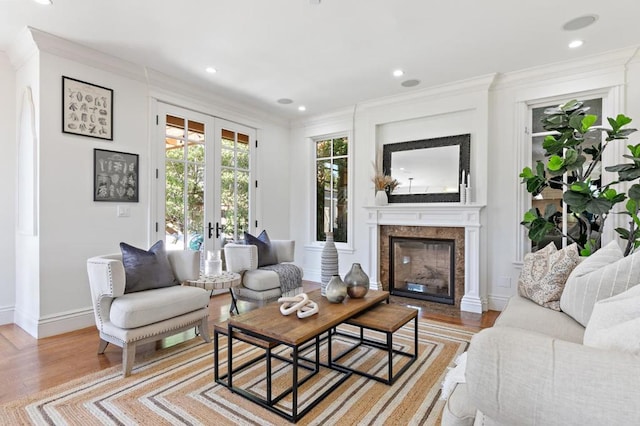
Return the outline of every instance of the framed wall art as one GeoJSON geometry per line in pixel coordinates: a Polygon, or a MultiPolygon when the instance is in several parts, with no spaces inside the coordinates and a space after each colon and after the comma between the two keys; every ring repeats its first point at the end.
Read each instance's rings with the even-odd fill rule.
{"type": "Polygon", "coordinates": [[[139,194],[139,185],[138,178],[139,174],[138,165],[138,155],[136,154],[98,149],[94,149],[94,201],[129,202],[138,202],[139,194]]]}
{"type": "Polygon", "coordinates": [[[108,140],[113,140],[113,90],[64,76],[62,76],[62,132],[108,140]]]}

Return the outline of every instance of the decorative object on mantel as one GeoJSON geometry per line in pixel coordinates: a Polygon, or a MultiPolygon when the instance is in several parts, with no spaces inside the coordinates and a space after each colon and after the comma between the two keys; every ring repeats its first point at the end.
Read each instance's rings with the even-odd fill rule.
{"type": "Polygon", "coordinates": [[[353,264],[350,270],[346,275],[344,279],[348,296],[352,298],[363,298],[367,294],[369,287],[369,279],[368,275],[364,272],[359,263],[353,263],[353,264]]]}
{"type": "Polygon", "coordinates": [[[64,76],[62,76],[62,132],[109,140],[113,141],[113,90],[64,76]]]}
{"type": "Polygon", "coordinates": [[[603,152],[611,142],[627,139],[636,129],[626,127],[632,120],[621,113],[615,118],[608,117],[609,129],[596,124],[598,116],[585,113],[589,110],[582,101],[572,100],[562,105],[545,109],[541,120],[544,130],[553,133],[545,136],[542,146],[545,151],[545,163],[537,161],[535,168],[525,167],[519,175],[528,192],[537,198],[547,188],[563,191],[562,200],[570,209],[570,216],[575,224],[571,229],[563,229],[557,219],[558,213],[554,203],[546,204],[544,214],[534,207],[524,214],[522,223],[528,230],[528,237],[537,245],[544,245],[549,238],[567,238],[567,243],[577,242],[582,256],[588,256],[601,247],[601,232],[610,213],[620,213],[629,217],[628,228],[619,227],[614,230],[627,242],[624,255],[628,255],[640,245],[640,229],[637,225],[640,221],[640,184],[636,183],[640,175],[640,144],[627,146],[630,153],[623,156],[633,162],[604,167],[607,172],[616,173],[617,180],[600,178],[603,152]],[[635,184],[626,183],[624,188],[628,188],[628,192],[618,192],[614,187],[618,182],[635,182],[635,184]],[[626,201],[622,212],[610,212],[615,205],[626,201]],[[606,139],[597,145],[593,145],[592,140],[602,141],[602,132],[606,132],[606,139]],[[569,184],[563,183],[562,177],[566,174],[569,184]]]}
{"type": "Polygon", "coordinates": [[[277,302],[282,304],[280,307],[280,312],[286,316],[296,312],[298,318],[305,318],[318,313],[319,309],[317,303],[309,299],[307,293],[302,293],[292,297],[280,297],[277,302]]]}
{"type": "Polygon", "coordinates": [[[375,205],[380,206],[384,206],[388,204],[388,195],[392,193],[395,188],[399,185],[399,182],[390,175],[381,174],[377,172],[374,163],[374,171],[375,173],[372,179],[376,191],[375,198],[375,205]]]}
{"type": "Polygon", "coordinates": [[[460,196],[460,204],[471,204],[472,202],[470,180],[470,172],[468,175],[464,169],[461,173],[460,196]]]}
{"type": "Polygon", "coordinates": [[[339,274],[338,265],[338,254],[333,237],[333,232],[326,232],[326,240],[321,255],[321,294],[325,297],[327,286],[332,276],[339,274]]]}
{"type": "Polygon", "coordinates": [[[347,294],[347,287],[338,274],[333,275],[326,289],[326,297],[329,302],[334,303],[341,303],[346,298],[347,294]]]}

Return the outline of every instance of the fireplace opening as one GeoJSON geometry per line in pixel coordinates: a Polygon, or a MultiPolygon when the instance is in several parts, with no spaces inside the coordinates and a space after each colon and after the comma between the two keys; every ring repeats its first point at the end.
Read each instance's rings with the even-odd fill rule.
{"type": "Polygon", "coordinates": [[[420,238],[410,237],[398,237],[390,236],[389,265],[390,284],[389,289],[391,294],[400,296],[416,298],[451,305],[455,304],[455,276],[455,240],[449,239],[420,238]]]}

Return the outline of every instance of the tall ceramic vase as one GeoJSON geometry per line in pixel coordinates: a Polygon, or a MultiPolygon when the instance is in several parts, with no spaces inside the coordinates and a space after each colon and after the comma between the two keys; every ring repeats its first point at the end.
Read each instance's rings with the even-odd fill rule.
{"type": "Polygon", "coordinates": [[[333,238],[333,232],[326,232],[326,241],[321,254],[321,294],[326,297],[326,288],[333,275],[338,275],[338,253],[333,238]]]}
{"type": "Polygon", "coordinates": [[[352,267],[345,277],[344,282],[347,288],[347,294],[352,298],[360,298],[364,297],[367,293],[369,288],[369,279],[368,275],[364,272],[359,263],[354,263],[352,267]]]}

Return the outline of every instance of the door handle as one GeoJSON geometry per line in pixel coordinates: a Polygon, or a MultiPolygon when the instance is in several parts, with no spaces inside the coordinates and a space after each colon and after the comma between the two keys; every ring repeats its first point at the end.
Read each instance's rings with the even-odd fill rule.
{"type": "Polygon", "coordinates": [[[214,227],[213,227],[211,222],[209,222],[207,227],[208,233],[208,237],[209,239],[213,237],[213,232],[215,228],[215,230],[216,238],[220,238],[222,228],[218,222],[217,221],[214,229],[214,227]]]}

